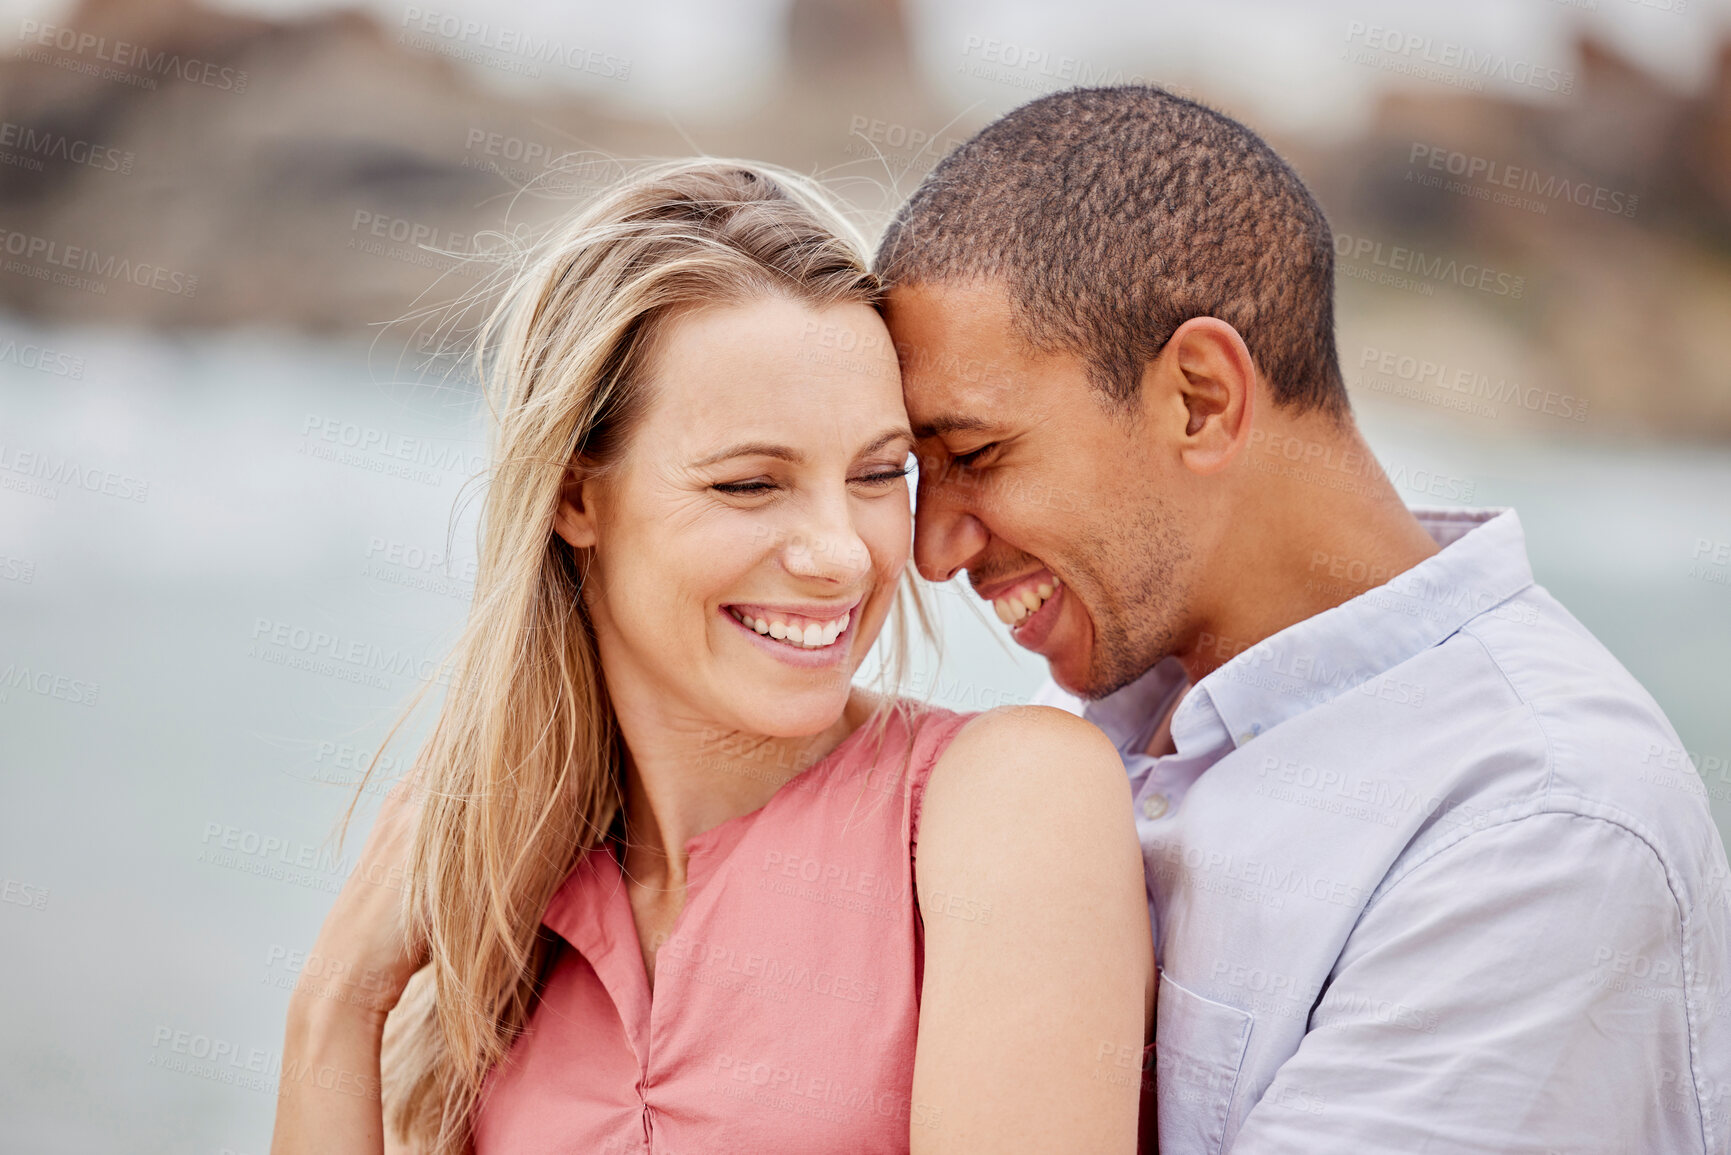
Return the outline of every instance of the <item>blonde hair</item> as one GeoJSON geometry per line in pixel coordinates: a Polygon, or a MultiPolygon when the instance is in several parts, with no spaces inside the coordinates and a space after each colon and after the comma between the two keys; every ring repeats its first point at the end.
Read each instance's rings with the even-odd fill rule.
{"type": "MultiPolygon", "coordinates": [[[[844,303],[879,304],[880,287],[866,265],[864,239],[814,183],[769,166],[706,159],[649,166],[602,195],[527,251],[477,338],[477,355],[493,401],[492,465],[480,523],[478,568],[469,620],[448,661],[449,687],[432,732],[414,765],[414,788],[423,799],[404,899],[412,937],[428,945],[429,957],[387,1019],[382,1067],[386,1133],[432,1155],[466,1151],[483,1081],[526,1024],[556,943],[539,925],[548,901],[583,853],[601,844],[620,807],[622,750],[581,589],[583,561],[551,531],[566,472],[574,463],[602,471],[621,456],[646,405],[644,369],[667,322],[694,308],[778,295],[818,308],[844,303]]],[[[910,613],[930,637],[930,619],[908,573],[886,631],[893,658],[880,666],[899,684],[910,613]]],[[[877,711],[880,728],[894,695],[884,694],[877,711]]]]}

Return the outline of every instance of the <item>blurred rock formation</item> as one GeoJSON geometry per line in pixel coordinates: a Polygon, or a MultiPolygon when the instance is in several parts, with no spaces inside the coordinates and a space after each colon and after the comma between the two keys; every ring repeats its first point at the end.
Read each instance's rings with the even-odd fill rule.
{"type": "MultiPolygon", "coordinates": [[[[20,22],[13,55],[0,59],[0,307],[39,318],[192,328],[263,323],[348,335],[471,290],[489,270],[448,254],[471,251],[479,231],[535,224],[567,209],[618,173],[617,160],[705,152],[758,158],[826,176],[873,223],[953,144],[983,123],[984,112],[957,109],[922,81],[898,0],[797,0],[788,15],[787,54],[767,101],[698,129],[632,114],[601,85],[524,84],[534,52],[340,12],[284,21],[245,18],[201,8],[194,0],[86,0],[58,24],[20,22]]],[[[1681,93],[1593,40],[1581,42],[1575,94],[1552,105],[1441,89],[1387,94],[1369,133],[1341,147],[1277,140],[1318,192],[1359,275],[1340,279],[1343,362],[1353,386],[1449,409],[1448,382],[1390,382],[1376,372],[1384,351],[1507,378],[1584,401],[1593,426],[1701,438],[1731,435],[1731,43],[1705,90],[1681,93]],[[1428,289],[1404,291],[1368,280],[1396,249],[1493,267],[1520,281],[1519,295],[1489,294],[1434,275],[1428,289]]],[[[596,45],[540,68],[577,67],[627,84],[632,63],[596,45]]]]}

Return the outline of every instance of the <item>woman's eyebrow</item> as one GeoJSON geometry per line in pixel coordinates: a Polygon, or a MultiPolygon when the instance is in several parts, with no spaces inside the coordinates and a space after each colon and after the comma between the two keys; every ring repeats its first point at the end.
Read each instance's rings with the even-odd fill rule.
{"type": "Polygon", "coordinates": [[[757,456],[774,458],[797,464],[803,462],[804,456],[797,450],[787,446],[765,442],[745,442],[730,446],[693,463],[694,468],[703,467],[736,457],[747,456],[757,456]]]}
{"type": "MultiPolygon", "coordinates": [[[[724,448],[693,463],[692,468],[700,468],[738,457],[748,456],[767,457],[799,464],[804,462],[804,455],[794,448],[769,442],[742,442],[724,448]]],[[[913,441],[912,433],[905,427],[894,427],[880,433],[858,451],[858,455],[868,455],[899,439],[913,441]]]]}
{"type": "Polygon", "coordinates": [[[899,439],[911,442],[915,439],[907,426],[890,428],[882,432],[869,443],[861,448],[856,456],[864,456],[874,453],[899,439]]]}

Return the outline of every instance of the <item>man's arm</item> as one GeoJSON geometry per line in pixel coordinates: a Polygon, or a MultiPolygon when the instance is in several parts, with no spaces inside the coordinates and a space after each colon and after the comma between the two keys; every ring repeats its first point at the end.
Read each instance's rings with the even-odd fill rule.
{"type": "Polygon", "coordinates": [[[1233,1155],[1362,1151],[1636,1153],[1725,1152],[1731,1089],[1731,1005],[1717,996],[1727,977],[1725,898],[1685,911],[1653,849],[1627,827],[1595,818],[1546,812],[1474,832],[1414,867],[1382,892],[1362,917],[1312,1015],[1311,1030],[1247,1117],[1231,1148],[1233,1155]]]}

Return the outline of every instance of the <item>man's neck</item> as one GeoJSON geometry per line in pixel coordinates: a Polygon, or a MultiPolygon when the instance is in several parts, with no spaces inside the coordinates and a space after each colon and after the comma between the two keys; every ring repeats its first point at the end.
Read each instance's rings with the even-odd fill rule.
{"type": "Polygon", "coordinates": [[[1172,719],[1194,682],[1181,686],[1176,693],[1172,694],[1159,723],[1143,749],[1144,754],[1153,757],[1161,757],[1176,753],[1176,745],[1172,735],[1172,719]]]}
{"type": "Polygon", "coordinates": [[[1253,441],[1236,467],[1243,471],[1229,525],[1210,561],[1189,646],[1177,655],[1193,684],[1234,656],[1278,632],[1374,589],[1438,552],[1437,545],[1402,501],[1354,426],[1338,427],[1328,418],[1312,415],[1274,420],[1253,441]]]}

